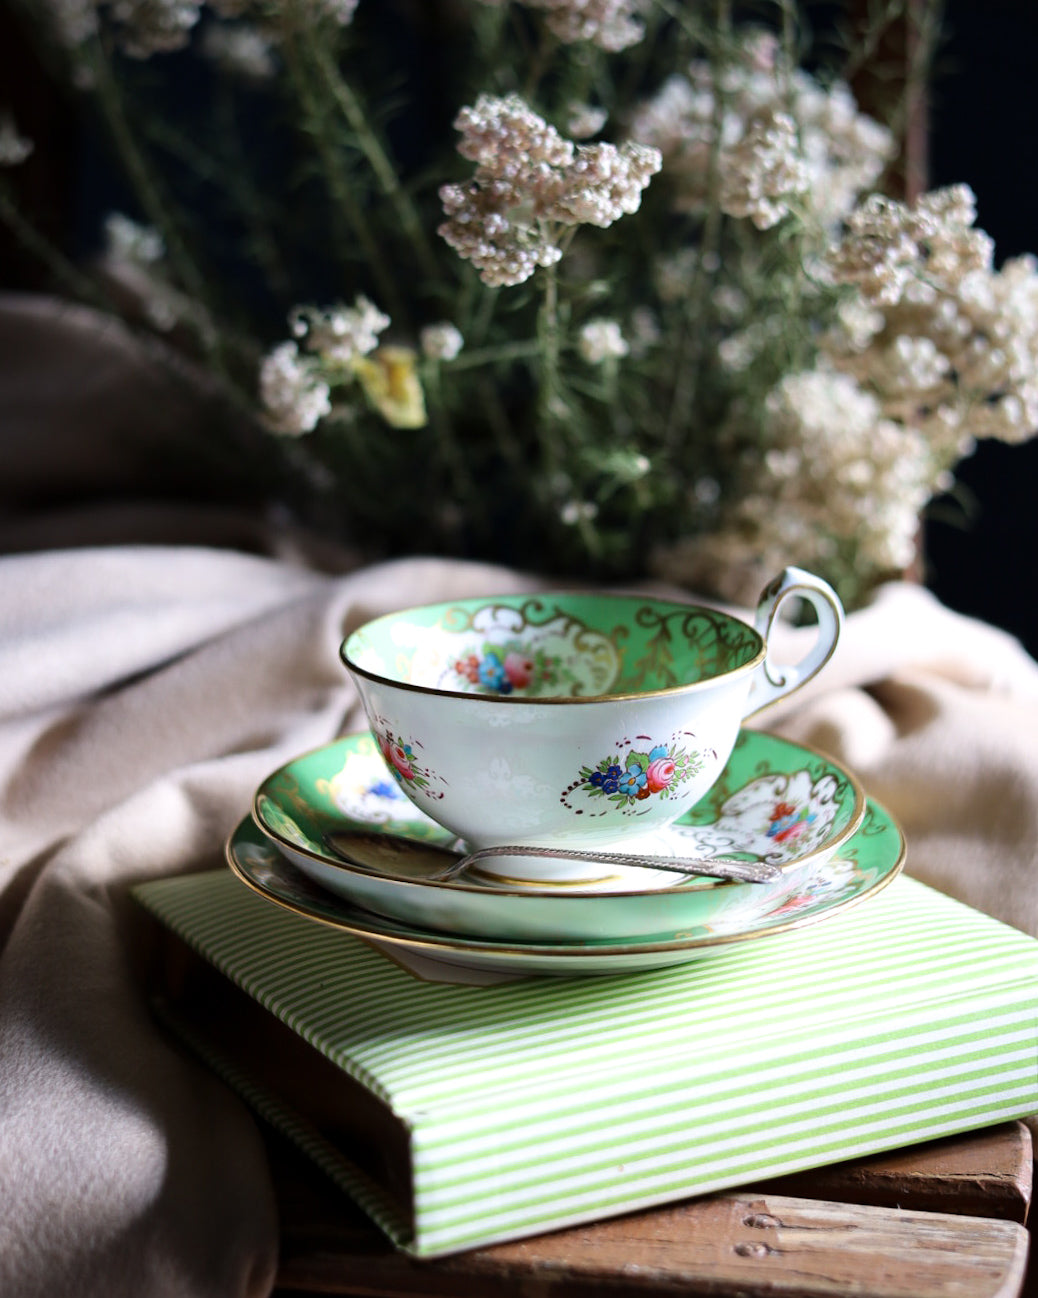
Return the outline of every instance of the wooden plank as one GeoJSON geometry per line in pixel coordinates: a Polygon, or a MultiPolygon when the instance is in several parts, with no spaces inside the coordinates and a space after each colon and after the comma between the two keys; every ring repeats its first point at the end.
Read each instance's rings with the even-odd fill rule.
{"type": "MultiPolygon", "coordinates": [[[[275,1142],[271,1147],[282,1205],[282,1257],[278,1298],[320,1293],[388,1298],[601,1298],[655,1294],[801,1298],[1015,1298],[1023,1284],[1028,1234],[1018,1222],[979,1216],[827,1201],[759,1191],[708,1197],[432,1261],[416,1262],[395,1251],[369,1221],[293,1150],[275,1142]]],[[[908,1194],[930,1196],[941,1181],[958,1190],[960,1204],[988,1192],[996,1206],[1006,1206],[1001,1176],[991,1174],[991,1163],[1018,1173],[1019,1150],[1030,1151],[1030,1135],[1012,1123],[980,1134],[848,1166],[833,1175],[864,1166],[869,1176],[850,1175],[850,1184],[901,1180],[908,1194]]]]}
{"type": "Polygon", "coordinates": [[[1031,1132],[1023,1122],[1008,1122],[985,1130],[948,1138],[905,1150],[874,1156],[756,1184],[756,1190],[866,1205],[940,1211],[1026,1222],[1032,1194],[1033,1153],[1031,1132]]]}
{"type": "MultiPolygon", "coordinates": [[[[1027,1255],[1026,1233],[1018,1224],[936,1213],[910,1212],[774,1196],[721,1195],[685,1208],[620,1219],[597,1237],[594,1248],[576,1260],[570,1240],[556,1236],[486,1250],[495,1264],[520,1258],[531,1272],[591,1280],[594,1290],[619,1277],[629,1291],[674,1292],[709,1295],[780,1295],[785,1298],[831,1295],[849,1298],[933,1298],[954,1294],[1007,1298],[1020,1292],[1027,1255]]],[[[569,1293],[564,1283],[555,1292],[569,1293]]]]}
{"type": "Polygon", "coordinates": [[[671,1209],[656,1210],[422,1263],[392,1253],[349,1250],[346,1257],[332,1250],[283,1260],[279,1293],[332,1293],[380,1298],[531,1298],[618,1298],[622,1295],[699,1295],[705,1298],[949,1298],[1016,1298],[1021,1289],[1027,1257],[1027,1231],[1017,1223],[964,1216],[812,1201],[783,1196],[720,1195],[671,1209]]]}

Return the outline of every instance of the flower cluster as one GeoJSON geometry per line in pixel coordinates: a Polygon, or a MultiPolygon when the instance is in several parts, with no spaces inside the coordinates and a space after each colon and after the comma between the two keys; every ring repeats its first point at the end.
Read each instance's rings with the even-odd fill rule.
{"type": "Polygon", "coordinates": [[[767,110],[756,115],[747,125],[745,132],[726,154],[720,192],[721,209],[733,217],[752,219],[758,229],[769,229],[785,217],[797,196],[805,194],[811,185],[805,161],[799,156],[796,123],[787,113],[767,110]]]}
{"type": "Polygon", "coordinates": [[[789,212],[790,200],[809,191],[819,219],[829,225],[843,217],[878,179],[895,152],[894,137],[888,129],[858,111],[848,87],[838,80],[825,88],[802,69],[791,67],[772,34],[750,31],[730,62],[718,70],[709,60],[693,60],[686,73],[672,73],[653,96],[636,107],[631,128],[632,137],[660,148],[676,205],[680,210],[701,211],[711,205],[713,161],[716,152],[721,180],[720,206],[732,217],[751,216],[760,228],[769,228],[789,212]]]}
{"type": "MultiPolygon", "coordinates": [[[[41,16],[62,45],[72,51],[81,51],[108,25],[122,53],[137,60],[187,49],[206,12],[234,23],[233,27],[207,27],[202,42],[206,55],[249,76],[265,78],[273,73],[269,43],[277,38],[282,18],[281,7],[262,0],[43,0],[41,16]],[[254,27],[241,19],[254,20],[254,27]]],[[[359,0],[300,0],[300,9],[311,22],[327,18],[343,28],[351,23],[359,0]]]]}
{"type": "Polygon", "coordinates": [[[294,437],[313,430],[321,418],[331,410],[329,385],[320,378],[317,366],[313,359],[300,356],[298,346],[290,340],[276,346],[262,362],[259,379],[259,392],[269,426],[273,431],[294,437]]]}
{"type": "Polygon", "coordinates": [[[390,325],[390,318],[365,297],[360,296],[352,307],[340,306],[324,310],[313,306],[298,306],[290,313],[289,322],[293,336],[304,341],[308,350],[319,356],[324,363],[333,366],[349,367],[357,357],[365,356],[377,347],[380,333],[390,325]]]}
{"type": "MultiPolygon", "coordinates": [[[[311,305],[295,306],[289,316],[290,331],[306,351],[302,356],[295,341],[281,342],[267,355],[260,369],[260,395],[270,431],[296,436],[313,430],[322,417],[332,413],[331,395],[334,388],[348,388],[357,382],[371,406],[394,428],[421,428],[426,422],[425,398],[416,374],[416,354],[412,348],[379,344],[379,335],[391,324],[390,318],[365,297],[359,296],[352,307],[321,308],[311,305]]],[[[426,337],[439,337],[441,348],[456,345],[450,326],[439,326],[437,335],[430,332],[426,337]]]]}
{"type": "Polygon", "coordinates": [[[11,167],[20,165],[30,156],[34,147],[33,142],[19,133],[11,114],[0,115],[0,167],[11,167]]]}
{"type": "MultiPolygon", "coordinates": [[[[809,566],[831,571],[849,550],[865,570],[886,573],[902,572],[913,563],[920,511],[930,496],[931,463],[927,445],[920,433],[883,417],[879,402],[846,375],[820,369],[787,376],[767,397],[761,439],[768,448],[759,459],[744,450],[737,453],[744,473],[740,490],[720,513],[721,521],[705,536],[661,548],[654,556],[654,570],[673,579],[711,584],[710,568],[725,572],[724,587],[729,597],[752,601],[772,573],[793,553],[809,566]]],[[[736,419],[723,432],[733,449],[750,441],[736,419]]]]}
{"type": "Polygon", "coordinates": [[[657,744],[646,751],[629,751],[620,764],[620,758],[614,755],[602,760],[595,766],[585,766],[581,769],[578,782],[564,796],[572,797],[575,788],[593,798],[606,797],[621,808],[635,809],[638,804],[655,796],[665,800],[678,792],[679,786],[702,769],[703,757],[699,751],[690,752],[678,745],[657,744]]]}
{"type": "MultiPolygon", "coordinates": [[[[1038,262],[1023,256],[999,266],[964,185],[905,198],[890,188],[904,104],[881,122],[860,109],[851,88],[867,49],[883,46],[885,24],[911,21],[899,0],[874,0],[858,50],[819,39],[800,0],[759,7],[754,27],[694,0],[429,0],[390,8],[372,0],[40,0],[38,16],[92,125],[110,130],[138,199],[130,217],[97,213],[97,247],[84,266],[59,249],[44,261],[193,355],[255,416],[251,429],[275,496],[307,524],[381,555],[419,548],[551,570],[580,581],[657,575],[730,600],[754,601],[763,582],[789,562],[815,569],[852,605],[914,560],[920,513],[955,485],[955,467],[982,437],[1020,443],[1038,428],[1038,262]],[[136,92],[162,120],[137,133],[136,92]],[[169,99],[156,93],[170,67],[169,99]]],[[[32,168],[36,154],[5,111],[0,117],[0,167],[32,168]]],[[[924,84],[933,37],[919,34],[908,87],[924,84]]],[[[523,664],[487,658],[486,671],[517,688],[523,664]]],[[[0,220],[20,225],[0,187],[0,220]]],[[[593,784],[629,778],[605,764],[593,784]]]]}
{"type": "Polygon", "coordinates": [[[917,547],[919,515],[932,497],[952,487],[952,468],[984,436],[1016,443],[1033,435],[1038,423],[1038,265],[1032,257],[1011,259],[1000,272],[993,269],[991,240],[973,228],[975,206],[972,193],[962,185],[924,195],[914,206],[871,195],[848,218],[843,236],[829,248],[823,264],[833,282],[855,289],[820,342],[814,368],[785,376],[765,399],[762,419],[752,430],[738,427],[746,412],[736,408],[724,435],[742,469],[739,489],[704,544],[664,547],[656,554],[656,570],[688,581],[714,564],[728,572],[728,593],[744,598],[792,551],[824,570],[850,555],[867,571],[894,573],[910,567],[917,547]]]}
{"type": "MultiPolygon", "coordinates": [[[[521,0],[527,7],[544,11],[547,27],[560,41],[571,43],[588,41],[609,52],[617,52],[638,43],[645,34],[644,24],[638,16],[639,0],[521,0]]],[[[481,0],[485,4],[498,6],[508,0],[481,0]]]]}
{"type": "Polygon", "coordinates": [[[538,268],[553,265],[561,258],[563,234],[580,223],[606,228],[625,214],[637,212],[644,188],[662,163],[657,149],[636,143],[577,145],[564,137],[515,94],[501,98],[481,94],[474,106],[463,108],[454,123],[461,134],[457,152],[477,165],[473,180],[466,185],[450,184],[441,187],[440,196],[447,219],[438,232],[455,251],[477,268],[484,283],[493,286],[513,286],[528,280],[538,268]]]}
{"type": "Polygon", "coordinates": [[[860,301],[871,313],[871,327],[865,337],[838,331],[823,342],[823,351],[832,363],[875,393],[884,414],[920,431],[944,469],[972,450],[975,439],[992,437],[1016,443],[1032,435],[1038,423],[1038,267],[1031,256],[1012,259],[996,272],[991,240],[974,227],[975,201],[972,192],[961,184],[926,195],[914,207],[870,197],[853,216],[843,238],[832,250],[828,266],[835,281],[857,287],[860,301]]]}
{"type": "Polygon", "coordinates": [[[619,360],[628,354],[630,348],[622,333],[619,323],[614,320],[602,319],[594,319],[587,322],[580,331],[578,344],[581,355],[589,364],[596,365],[602,364],[610,360],[619,360]]]}

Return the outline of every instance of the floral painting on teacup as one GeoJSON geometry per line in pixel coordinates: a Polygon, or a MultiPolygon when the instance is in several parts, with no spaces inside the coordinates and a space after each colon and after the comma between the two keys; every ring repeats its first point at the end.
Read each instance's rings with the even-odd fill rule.
{"type": "Polygon", "coordinates": [[[605,693],[612,687],[620,671],[621,652],[610,636],[592,628],[571,613],[548,611],[540,600],[528,600],[518,607],[492,602],[473,609],[451,607],[436,626],[416,632],[404,621],[389,633],[403,656],[396,662],[402,678],[409,683],[468,693],[504,695],[580,697],[605,693]]]}
{"type": "Polygon", "coordinates": [[[480,689],[504,695],[522,691],[560,693],[576,679],[559,655],[551,655],[541,648],[531,649],[524,641],[512,640],[497,644],[490,642],[461,654],[453,664],[460,684],[468,684],[480,689]]]}
{"type": "Polygon", "coordinates": [[[807,768],[787,773],[764,775],[745,784],[723,802],[717,819],[712,825],[676,826],[672,832],[694,835],[698,849],[706,848],[711,855],[726,853],[748,853],[768,862],[780,865],[807,855],[828,838],[840,805],[841,788],[835,775],[829,772],[816,779],[807,768]]]}
{"type": "Polygon", "coordinates": [[[666,799],[676,795],[683,783],[701,771],[707,756],[715,758],[716,754],[688,747],[679,740],[685,736],[672,736],[667,742],[655,743],[648,736],[637,736],[624,750],[622,746],[593,765],[583,765],[575,781],[561,794],[562,804],[580,813],[594,808],[597,800],[602,812],[612,809],[625,813],[637,812],[640,805],[652,798],[666,799]]]}
{"type": "MultiPolygon", "coordinates": [[[[768,900],[768,912],[770,920],[791,919],[814,909],[828,898],[851,892],[863,883],[865,877],[855,860],[844,857],[831,857],[820,864],[811,862],[790,872],[781,886],[771,891],[768,900]]],[[[716,935],[740,930],[759,904],[755,897],[736,896],[732,903],[722,909],[715,920],[703,926],[716,935]]]]}
{"type": "Polygon", "coordinates": [[[432,786],[435,779],[416,759],[413,744],[403,742],[387,728],[346,752],[343,764],[331,779],[317,781],[318,792],[329,798],[339,811],[353,820],[373,826],[404,827],[411,836],[428,824],[438,838],[442,833],[401,789],[402,780],[414,781],[434,799],[437,795],[432,786]]]}
{"type": "Polygon", "coordinates": [[[434,786],[443,780],[428,767],[422,764],[416,750],[422,746],[416,739],[405,739],[387,726],[383,719],[379,717],[379,723],[373,732],[376,744],[388,771],[401,787],[409,786],[413,792],[417,790],[430,799],[442,798],[443,793],[434,786]]]}

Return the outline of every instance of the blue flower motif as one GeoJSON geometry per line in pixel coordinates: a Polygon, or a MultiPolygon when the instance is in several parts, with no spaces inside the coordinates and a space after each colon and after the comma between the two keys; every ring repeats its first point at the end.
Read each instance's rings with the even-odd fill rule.
{"type": "Polygon", "coordinates": [[[649,764],[657,760],[665,758],[669,756],[668,751],[665,745],[656,745],[650,752],[648,758],[649,764]]]}
{"type": "Polygon", "coordinates": [[[606,794],[612,794],[618,792],[618,779],[622,773],[620,767],[616,765],[611,765],[604,770],[597,770],[591,773],[590,782],[593,787],[599,788],[606,794]]]}
{"type": "Polygon", "coordinates": [[[368,789],[368,793],[374,796],[391,799],[399,801],[403,796],[396,785],[389,781],[379,779],[372,784],[368,789]]]}
{"type": "Polygon", "coordinates": [[[477,668],[480,683],[486,687],[503,694],[511,693],[513,687],[505,672],[503,664],[499,657],[494,652],[488,652],[477,668]]]}
{"type": "Polygon", "coordinates": [[[646,771],[636,764],[628,767],[618,779],[618,791],[628,797],[636,797],[640,789],[646,786],[647,778],[646,771]]]}

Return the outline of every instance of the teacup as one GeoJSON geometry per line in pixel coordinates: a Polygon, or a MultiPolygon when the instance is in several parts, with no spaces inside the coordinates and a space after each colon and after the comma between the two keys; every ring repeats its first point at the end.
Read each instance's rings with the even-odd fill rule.
{"type": "MultiPolygon", "coordinates": [[[[473,848],[513,844],[575,849],[652,850],[651,841],[709,792],[727,762],[743,720],[801,687],[828,662],[841,632],[843,611],[836,593],[820,577],[789,567],[762,592],[753,626],[717,609],[634,594],[559,592],[462,599],[390,613],[359,627],[342,644],[341,657],[358,688],[369,722],[390,772],[414,804],[473,848]],[[796,596],[814,608],[818,625],[813,645],[794,666],[774,662],[768,643],[779,607],[796,596]]],[[[603,873],[601,867],[564,860],[523,858],[522,878],[543,881],[583,880],[603,873]]],[[[515,866],[503,857],[501,873],[515,866]]]]}

